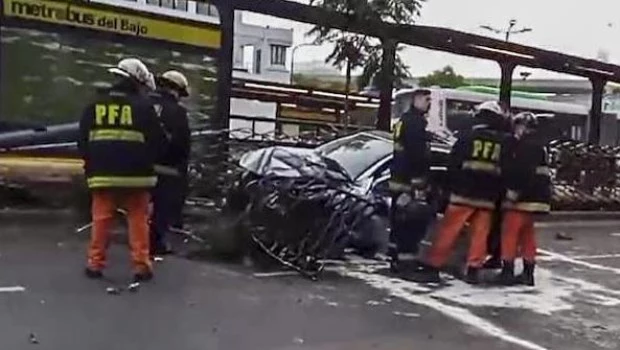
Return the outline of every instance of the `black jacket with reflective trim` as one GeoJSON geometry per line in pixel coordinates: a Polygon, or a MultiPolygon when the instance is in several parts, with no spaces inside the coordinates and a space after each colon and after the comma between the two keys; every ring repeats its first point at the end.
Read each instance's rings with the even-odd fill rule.
{"type": "Polygon", "coordinates": [[[458,205],[464,205],[477,208],[494,209],[504,190],[504,185],[502,175],[502,169],[510,154],[511,143],[509,134],[492,128],[486,125],[476,125],[472,130],[462,133],[453,147],[449,162],[449,187],[451,192],[450,203],[458,205]]]}
{"type": "Polygon", "coordinates": [[[506,167],[505,174],[507,190],[504,208],[529,212],[540,213],[548,213],[550,210],[550,204],[552,193],[551,181],[546,149],[542,142],[536,139],[536,135],[524,135],[520,140],[516,140],[512,156],[506,167]]]}
{"type": "Polygon", "coordinates": [[[156,110],[159,109],[159,117],[167,138],[167,141],[165,149],[158,160],[157,165],[171,168],[176,171],[181,175],[186,174],[190,155],[190,142],[191,134],[189,126],[188,115],[187,111],[183,106],[179,104],[176,98],[170,94],[165,92],[160,92],[155,98],[156,110]]]}
{"type": "Polygon", "coordinates": [[[413,108],[401,116],[401,118],[394,127],[394,148],[393,159],[391,165],[391,174],[390,187],[393,192],[405,192],[414,189],[425,189],[428,178],[431,160],[430,141],[426,131],[427,121],[423,113],[413,108]]]}
{"type": "Polygon", "coordinates": [[[100,94],[94,102],[87,105],[82,114],[79,124],[80,133],[78,143],[78,147],[84,161],[84,170],[90,188],[113,188],[117,187],[138,188],[154,187],[156,180],[153,167],[155,160],[159,157],[160,149],[165,141],[163,132],[155,111],[148,98],[139,94],[134,88],[126,83],[120,83],[104,93],[100,94]]]}

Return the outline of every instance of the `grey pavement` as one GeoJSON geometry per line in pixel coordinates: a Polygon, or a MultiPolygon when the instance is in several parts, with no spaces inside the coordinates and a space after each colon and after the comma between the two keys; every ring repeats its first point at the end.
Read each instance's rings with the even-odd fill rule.
{"type": "Polygon", "coordinates": [[[156,281],[143,286],[137,293],[106,294],[105,289],[112,284],[125,284],[130,276],[127,247],[122,244],[112,245],[107,274],[113,282],[85,280],[82,275],[86,237],[73,233],[76,225],[65,217],[28,217],[5,219],[0,224],[0,349],[98,350],[241,349],[261,350],[308,349],[324,350],[339,349],[435,349],[439,350],[464,349],[491,350],[514,349],[552,349],[565,350],[620,349],[620,222],[547,223],[540,229],[541,261],[536,288],[474,288],[452,279],[448,286],[434,289],[378,274],[376,264],[355,260],[342,267],[334,267],[317,283],[292,275],[256,275],[252,267],[171,257],[156,266],[156,281]],[[572,241],[555,239],[559,231],[573,237],[572,241]]]}

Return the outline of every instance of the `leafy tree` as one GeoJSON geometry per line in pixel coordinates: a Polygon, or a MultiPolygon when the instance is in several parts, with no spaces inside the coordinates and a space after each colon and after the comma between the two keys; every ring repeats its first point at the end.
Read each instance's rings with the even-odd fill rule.
{"type": "MultiPolygon", "coordinates": [[[[316,36],[314,43],[318,45],[325,43],[334,43],[335,47],[331,54],[326,58],[326,62],[331,64],[340,69],[346,67],[346,91],[349,91],[352,69],[362,68],[363,72],[357,80],[359,87],[365,86],[381,71],[383,49],[381,41],[375,38],[370,38],[365,35],[356,34],[321,26],[316,26],[306,34],[310,36],[316,36]]],[[[421,5],[425,0],[310,0],[310,4],[346,14],[353,18],[364,19],[380,19],[387,22],[402,24],[412,24],[420,14],[421,5]]],[[[398,54],[403,48],[398,48],[394,74],[396,79],[395,83],[399,84],[403,78],[409,77],[408,67],[404,63],[398,54]]]]}
{"type": "Polygon", "coordinates": [[[454,88],[466,85],[465,78],[462,76],[455,73],[454,69],[450,66],[447,66],[442,69],[434,71],[434,72],[420,79],[419,85],[424,87],[435,86],[439,86],[443,88],[454,88]]]}

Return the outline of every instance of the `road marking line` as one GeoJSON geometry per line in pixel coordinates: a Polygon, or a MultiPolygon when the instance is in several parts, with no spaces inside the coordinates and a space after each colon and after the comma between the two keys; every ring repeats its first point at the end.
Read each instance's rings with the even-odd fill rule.
{"type": "Polygon", "coordinates": [[[24,287],[20,286],[13,286],[9,287],[0,287],[0,293],[7,293],[24,292],[26,289],[24,287]]]}
{"type": "Polygon", "coordinates": [[[560,221],[538,222],[534,224],[536,228],[557,228],[561,227],[578,228],[590,228],[607,227],[611,226],[617,228],[620,222],[617,220],[612,220],[590,221],[569,221],[560,221]]]}
{"type": "Polygon", "coordinates": [[[620,253],[618,254],[611,254],[591,255],[585,255],[575,256],[571,256],[571,258],[576,259],[584,260],[595,259],[607,259],[620,258],[620,253]]]}
{"type": "Polygon", "coordinates": [[[261,278],[275,277],[284,276],[295,276],[299,274],[298,272],[294,271],[277,271],[275,272],[255,273],[253,275],[254,277],[261,278]]]}
{"type": "MultiPolygon", "coordinates": [[[[568,256],[573,259],[584,260],[588,260],[609,259],[616,259],[620,258],[620,254],[605,254],[601,255],[584,255],[568,256]]],[[[553,261],[557,260],[557,258],[550,256],[542,255],[538,257],[537,256],[537,260],[550,262],[548,261],[553,261]]]]}
{"type": "Polygon", "coordinates": [[[611,233],[610,236],[615,237],[620,237],[620,233],[611,233]]]}
{"type": "Polygon", "coordinates": [[[377,274],[371,274],[364,272],[359,272],[342,269],[341,274],[345,276],[361,280],[372,287],[381,290],[385,291],[394,297],[400,298],[415,304],[422,305],[435,310],[449,317],[474,328],[489,336],[498,338],[503,341],[517,345],[529,350],[550,350],[537,344],[512,335],[502,328],[485,319],[474,314],[465,308],[452,305],[445,304],[436,299],[431,296],[411,293],[411,290],[416,290],[420,288],[419,284],[402,280],[391,278],[377,274]]]}
{"type": "Polygon", "coordinates": [[[615,268],[603,265],[591,263],[585,261],[577,260],[576,258],[567,256],[562,254],[542,249],[538,249],[538,252],[545,254],[549,257],[549,260],[561,261],[575,265],[584,267],[589,268],[594,270],[598,270],[611,272],[615,274],[620,275],[620,268],[615,268]]]}

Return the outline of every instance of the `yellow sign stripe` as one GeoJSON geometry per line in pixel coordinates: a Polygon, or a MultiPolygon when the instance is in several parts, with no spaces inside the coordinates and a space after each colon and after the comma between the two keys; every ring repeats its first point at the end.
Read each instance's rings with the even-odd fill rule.
{"type": "Polygon", "coordinates": [[[121,9],[102,10],[85,3],[64,2],[43,0],[4,0],[3,12],[5,17],[21,18],[49,23],[90,29],[149,39],[163,40],[169,42],[216,49],[220,47],[221,32],[219,28],[182,23],[177,19],[173,18],[167,19],[160,19],[124,13],[121,9]]]}
{"type": "Polygon", "coordinates": [[[75,176],[79,176],[83,174],[83,162],[78,159],[63,158],[25,157],[0,157],[0,176],[8,180],[13,181],[57,182],[70,181],[71,177],[75,176]]]}

